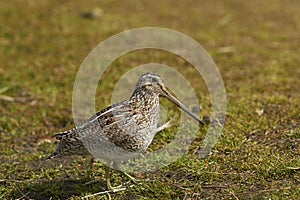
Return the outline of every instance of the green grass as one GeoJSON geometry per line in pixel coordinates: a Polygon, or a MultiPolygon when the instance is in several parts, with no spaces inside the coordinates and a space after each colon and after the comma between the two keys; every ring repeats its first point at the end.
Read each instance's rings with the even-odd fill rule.
{"type": "MultiPolygon", "coordinates": [[[[150,1],[127,1],[123,3],[116,1],[27,1],[23,0],[7,1],[2,0],[0,8],[0,117],[0,199],[79,199],[84,196],[105,190],[104,171],[100,163],[95,164],[89,171],[89,158],[71,157],[45,162],[45,157],[54,150],[56,143],[50,138],[55,132],[65,130],[73,126],[72,111],[72,90],[77,70],[84,59],[95,46],[106,38],[128,29],[147,26],[156,26],[169,28],[183,32],[201,43],[210,54],[218,66],[226,87],[227,97],[227,118],[223,134],[210,155],[203,159],[199,159],[196,153],[204,138],[205,129],[201,129],[187,154],[172,164],[154,172],[134,175],[141,180],[140,184],[121,192],[109,194],[114,199],[300,199],[300,133],[299,129],[300,65],[299,54],[300,26],[299,1],[227,1],[161,1],[157,3],[150,1]],[[104,15],[99,19],[85,19],[79,15],[96,7],[102,8],[104,15]],[[234,52],[223,53],[220,49],[227,46],[234,47],[234,52]],[[100,181],[86,185],[85,183],[93,180],[100,181]],[[255,111],[263,110],[261,116],[255,111]],[[46,139],[52,143],[42,142],[46,139]]],[[[201,116],[209,113],[210,98],[203,81],[194,75],[195,71],[191,65],[184,60],[166,52],[151,50],[143,50],[128,54],[116,60],[104,75],[105,80],[111,80],[99,84],[96,103],[98,110],[108,105],[114,85],[122,75],[133,67],[144,63],[155,62],[171,66],[188,78],[197,94],[203,109],[201,116]]],[[[157,149],[174,137],[175,127],[158,134],[149,150],[157,149]]],[[[118,172],[114,172],[112,178],[112,183],[117,186],[128,179],[118,172]]],[[[178,114],[174,107],[164,101],[170,116],[178,114]]],[[[105,194],[93,198],[108,199],[109,195],[105,194]]]]}

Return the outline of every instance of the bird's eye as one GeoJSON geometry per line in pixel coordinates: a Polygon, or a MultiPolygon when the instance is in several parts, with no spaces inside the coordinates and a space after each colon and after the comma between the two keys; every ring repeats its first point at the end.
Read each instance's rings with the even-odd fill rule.
{"type": "Polygon", "coordinates": [[[157,82],[159,81],[155,78],[152,78],[152,82],[157,82]]]}

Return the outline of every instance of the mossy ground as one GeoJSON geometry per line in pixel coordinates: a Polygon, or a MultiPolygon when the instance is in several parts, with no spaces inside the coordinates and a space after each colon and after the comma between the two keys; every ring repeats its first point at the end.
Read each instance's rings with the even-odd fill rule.
{"type": "MultiPolygon", "coordinates": [[[[300,44],[300,1],[255,0],[250,2],[237,0],[231,1],[134,1],[128,0],[124,2],[112,0],[92,1],[37,1],[16,0],[0,2],[0,169],[0,199],[79,199],[83,196],[105,190],[104,173],[100,163],[95,164],[89,174],[89,158],[73,157],[45,162],[44,158],[55,149],[55,144],[51,137],[55,132],[65,130],[73,126],[72,111],[72,89],[77,70],[85,57],[98,43],[115,34],[128,29],[147,26],[155,26],[168,28],[183,32],[198,41],[210,54],[218,66],[226,87],[227,97],[227,118],[223,134],[212,153],[204,159],[199,159],[195,153],[203,140],[203,133],[199,133],[188,153],[172,164],[155,172],[134,175],[142,181],[137,185],[122,192],[109,194],[114,199],[272,199],[299,199],[300,195],[300,100],[300,44]],[[86,19],[80,14],[98,7],[102,9],[104,15],[97,19],[86,19]],[[86,185],[84,183],[96,179],[100,181],[86,185]],[[42,142],[49,140],[53,143],[42,142]]],[[[104,76],[108,82],[100,83],[96,104],[98,110],[108,105],[114,84],[121,75],[133,67],[145,63],[156,62],[172,66],[189,79],[201,102],[204,113],[209,111],[209,97],[202,80],[193,76],[195,71],[186,61],[168,53],[151,50],[142,50],[122,57],[113,63],[104,76]]],[[[155,149],[172,137],[175,127],[158,135],[150,148],[155,149]]],[[[114,186],[128,180],[126,177],[116,171],[111,179],[114,186]]],[[[101,195],[93,198],[107,199],[109,195],[101,195]]],[[[175,108],[170,106],[170,115],[174,114],[175,108]]]]}

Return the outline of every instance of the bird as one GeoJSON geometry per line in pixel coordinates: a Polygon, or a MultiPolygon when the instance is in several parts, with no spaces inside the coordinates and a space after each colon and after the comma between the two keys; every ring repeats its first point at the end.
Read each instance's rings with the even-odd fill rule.
{"type": "MultiPolygon", "coordinates": [[[[169,122],[159,127],[158,128],[159,112],[160,107],[159,100],[160,97],[165,97],[197,121],[199,124],[204,125],[204,123],[183,104],[168,91],[161,76],[152,72],[147,72],[139,77],[134,90],[130,98],[115,104],[109,106],[98,112],[94,115],[77,126],[69,130],[55,134],[54,136],[59,142],[55,151],[45,159],[49,160],[56,157],[71,155],[91,155],[95,158],[106,162],[105,168],[106,186],[108,190],[113,190],[110,180],[109,166],[135,157],[146,151],[156,134],[166,128],[171,127],[169,122]]],[[[128,176],[133,179],[130,175],[125,173],[128,176]]]]}

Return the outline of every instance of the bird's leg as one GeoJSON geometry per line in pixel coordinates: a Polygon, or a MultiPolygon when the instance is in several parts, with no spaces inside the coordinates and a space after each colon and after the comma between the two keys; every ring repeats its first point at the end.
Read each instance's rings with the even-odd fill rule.
{"type": "Polygon", "coordinates": [[[156,133],[160,132],[165,129],[172,127],[174,125],[170,122],[172,122],[172,120],[170,120],[164,124],[160,126],[156,129],[156,133]]]}
{"type": "Polygon", "coordinates": [[[105,166],[105,174],[107,187],[107,191],[104,191],[100,192],[85,196],[84,198],[88,198],[93,197],[100,195],[106,194],[107,195],[109,200],[111,199],[110,193],[113,192],[117,192],[124,191],[128,188],[124,188],[120,187],[123,185],[121,185],[118,187],[112,187],[110,180],[110,173],[109,171],[110,167],[106,165],[105,166]]]}
{"type": "Polygon", "coordinates": [[[110,178],[109,167],[105,165],[105,173],[106,181],[107,189],[109,190],[113,190],[114,189],[111,185],[110,178]]]}
{"type": "Polygon", "coordinates": [[[110,171],[110,166],[109,168],[106,164],[105,167],[105,173],[106,181],[107,189],[114,192],[125,189],[120,187],[122,187],[122,185],[120,185],[116,187],[112,187],[110,180],[111,176],[110,175],[109,169],[110,171]]]}

